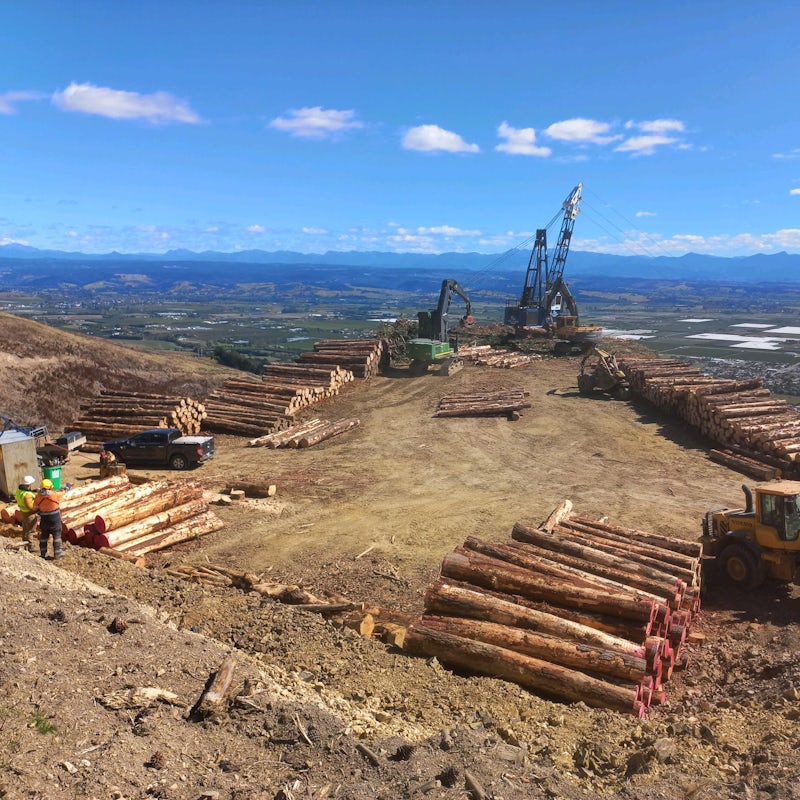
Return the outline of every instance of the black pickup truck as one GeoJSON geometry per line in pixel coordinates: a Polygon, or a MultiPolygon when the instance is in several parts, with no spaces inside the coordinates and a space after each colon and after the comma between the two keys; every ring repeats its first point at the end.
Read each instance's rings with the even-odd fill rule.
{"type": "Polygon", "coordinates": [[[103,450],[114,455],[119,461],[129,466],[138,465],[163,466],[178,470],[188,469],[213,457],[215,448],[213,436],[183,436],[179,430],[174,428],[157,428],[143,431],[128,438],[110,441],[103,444],[103,450]]]}

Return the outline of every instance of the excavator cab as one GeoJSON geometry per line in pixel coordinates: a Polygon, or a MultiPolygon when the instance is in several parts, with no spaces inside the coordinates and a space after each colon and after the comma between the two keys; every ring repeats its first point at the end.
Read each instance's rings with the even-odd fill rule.
{"type": "Polygon", "coordinates": [[[732,583],[744,589],[755,589],[768,577],[800,585],[800,481],[775,480],[755,486],[755,496],[747,486],[743,486],[746,502],[744,509],[721,509],[708,512],[703,520],[703,539],[704,553],[718,559],[725,574],[732,583]]]}

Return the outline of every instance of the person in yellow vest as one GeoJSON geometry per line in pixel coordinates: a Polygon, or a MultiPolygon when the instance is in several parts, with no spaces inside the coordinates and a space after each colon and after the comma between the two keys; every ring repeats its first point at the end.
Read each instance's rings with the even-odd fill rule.
{"type": "Polygon", "coordinates": [[[46,478],[42,480],[41,487],[36,495],[34,502],[34,510],[38,513],[40,522],[39,545],[41,558],[47,558],[48,538],[53,537],[54,560],[62,557],[62,524],[60,508],[60,504],[66,492],[54,490],[52,481],[46,478]]]}
{"type": "Polygon", "coordinates": [[[27,546],[28,552],[33,552],[34,548],[35,533],[34,533],[37,521],[37,516],[34,510],[34,502],[36,495],[35,478],[29,475],[24,477],[15,493],[15,498],[18,508],[17,516],[22,525],[22,537],[27,546]]]}

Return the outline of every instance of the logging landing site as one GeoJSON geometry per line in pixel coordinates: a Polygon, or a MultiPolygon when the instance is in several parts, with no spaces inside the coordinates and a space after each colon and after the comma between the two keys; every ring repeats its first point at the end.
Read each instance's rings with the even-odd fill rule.
{"type": "MultiPolygon", "coordinates": [[[[362,602],[417,613],[444,556],[470,536],[505,542],[515,522],[536,526],[566,497],[580,514],[607,515],[612,523],[697,541],[702,516],[711,506],[740,506],[742,476],[708,460],[708,443],[645,403],[582,397],[576,390],[577,359],[541,359],[514,371],[468,366],[454,376],[380,377],[350,385],[323,405],[326,417],[359,417],[359,428],[309,449],[247,448],[245,438],[217,435],[216,458],[191,473],[211,498],[237,484],[278,486],[274,497],[247,496],[217,509],[223,529],[148,557],[146,569],[75,546],[58,562],[42,561],[0,536],[0,649],[0,798],[183,799],[486,798],[791,798],[800,796],[800,660],[797,589],[769,584],[750,596],[733,591],[711,569],[686,664],[670,681],[665,704],[651,707],[645,718],[539,696],[512,683],[457,672],[285,605],[230,587],[201,586],[170,575],[178,567],[217,564],[362,602]],[[518,418],[434,418],[437,401],[447,393],[500,387],[524,389],[532,405],[518,418]],[[232,656],[238,696],[226,713],[204,721],[189,714],[216,669],[232,656]]],[[[76,453],[64,468],[65,481],[97,475],[97,455],[76,453]]],[[[141,471],[151,477],[172,477],[169,472],[141,471]]]]}

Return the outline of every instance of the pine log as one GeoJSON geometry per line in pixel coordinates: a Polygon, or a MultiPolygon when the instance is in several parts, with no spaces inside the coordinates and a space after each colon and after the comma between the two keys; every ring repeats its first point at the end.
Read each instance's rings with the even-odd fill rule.
{"type": "Polygon", "coordinates": [[[587,587],[574,586],[567,581],[550,576],[546,577],[533,575],[527,570],[512,566],[499,560],[478,555],[472,552],[464,552],[460,548],[444,557],[441,570],[443,576],[510,593],[517,594],[557,605],[594,612],[613,614],[628,619],[649,623],[655,619],[656,603],[652,600],[638,600],[631,598],[630,594],[619,594],[587,587]]]}
{"type": "Polygon", "coordinates": [[[463,637],[492,644],[530,656],[586,672],[638,683],[648,674],[648,666],[645,658],[581,644],[544,633],[473,619],[425,614],[421,622],[425,627],[463,637]]]}
{"type": "Polygon", "coordinates": [[[127,542],[132,541],[174,525],[185,520],[203,513],[208,510],[208,504],[202,497],[164,511],[160,512],[120,527],[105,534],[99,534],[95,536],[96,547],[102,546],[117,549],[126,549],[122,546],[127,542]]]}
{"type": "Polygon", "coordinates": [[[650,544],[695,558],[702,558],[702,544],[694,542],[688,542],[680,539],[634,529],[625,528],[620,526],[603,523],[582,515],[573,515],[569,521],[580,523],[601,533],[605,531],[626,537],[635,542],[650,544]]]}
{"type": "Polygon", "coordinates": [[[165,530],[147,534],[118,546],[118,550],[138,555],[144,555],[212,532],[221,529],[223,525],[222,521],[209,510],[171,526],[165,530]]]}
{"type": "Polygon", "coordinates": [[[648,634],[648,627],[642,624],[637,625],[618,618],[563,608],[515,595],[499,592],[471,584],[440,578],[429,587],[426,593],[426,612],[451,616],[460,616],[485,620],[518,627],[534,629],[566,639],[653,659],[655,653],[647,654],[641,646],[648,634]]]}
{"type": "Polygon", "coordinates": [[[188,482],[180,484],[168,484],[152,492],[150,496],[143,496],[133,503],[126,503],[125,507],[110,509],[96,515],[93,522],[94,528],[98,534],[104,534],[173,507],[182,505],[193,500],[202,499],[202,490],[197,482],[188,482]]]}
{"type": "Polygon", "coordinates": [[[575,701],[582,701],[591,706],[608,708],[644,716],[644,706],[640,700],[639,686],[618,686],[576,671],[492,645],[433,630],[422,625],[414,625],[407,632],[403,649],[410,654],[426,657],[436,657],[440,662],[470,671],[506,679],[532,689],[575,701]]]}
{"type": "Polygon", "coordinates": [[[360,420],[356,418],[351,418],[329,423],[328,427],[316,430],[306,434],[299,440],[298,447],[303,448],[309,447],[346,432],[360,425],[360,420]]]}
{"type": "Polygon", "coordinates": [[[655,569],[601,550],[562,535],[564,528],[557,528],[550,533],[529,528],[517,522],[512,529],[512,537],[516,540],[556,554],[572,557],[580,561],[565,560],[564,563],[609,579],[668,599],[670,603],[679,601],[681,581],[661,569],[655,569]],[[584,567],[579,565],[579,561],[588,564],[584,567]]]}

